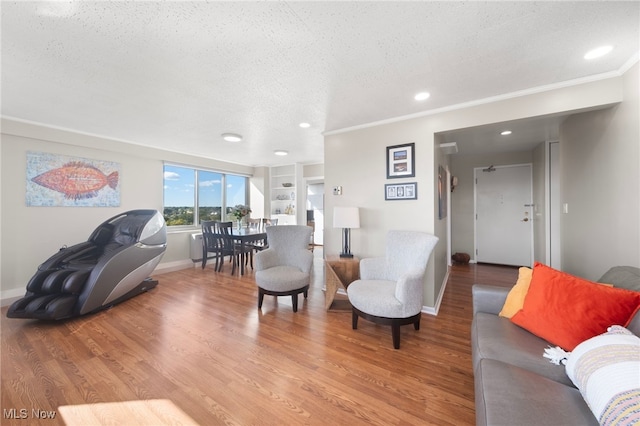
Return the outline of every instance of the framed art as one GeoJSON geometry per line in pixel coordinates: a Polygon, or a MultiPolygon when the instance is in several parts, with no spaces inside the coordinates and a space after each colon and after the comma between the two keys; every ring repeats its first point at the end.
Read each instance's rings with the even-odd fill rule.
{"type": "Polygon", "coordinates": [[[28,151],[27,155],[26,174],[26,206],[31,207],[37,206],[56,207],[120,207],[120,164],[115,162],[67,156],[49,153],[28,151]]]}
{"type": "Polygon", "coordinates": [[[399,145],[387,147],[387,178],[396,178],[415,177],[415,158],[414,156],[415,146],[414,142],[409,144],[399,145]]]}
{"type": "Polygon", "coordinates": [[[411,182],[413,183],[391,184],[385,184],[385,200],[417,200],[417,182],[411,182]]]}

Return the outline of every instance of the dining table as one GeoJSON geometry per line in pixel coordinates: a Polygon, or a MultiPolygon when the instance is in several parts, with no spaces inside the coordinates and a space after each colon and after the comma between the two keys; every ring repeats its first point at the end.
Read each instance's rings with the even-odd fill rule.
{"type": "MultiPolygon", "coordinates": [[[[257,229],[246,227],[239,228],[233,228],[232,232],[232,236],[234,240],[240,244],[241,253],[244,253],[248,244],[253,243],[259,241],[264,241],[265,248],[267,243],[267,235],[265,230],[257,229]]],[[[240,274],[244,276],[245,270],[245,262],[240,262],[240,274]]]]}

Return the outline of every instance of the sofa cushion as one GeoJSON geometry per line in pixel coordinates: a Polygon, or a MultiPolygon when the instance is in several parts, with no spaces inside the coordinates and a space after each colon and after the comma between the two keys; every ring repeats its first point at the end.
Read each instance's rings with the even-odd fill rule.
{"type": "Polygon", "coordinates": [[[640,307],[640,293],[628,290],[606,287],[535,262],[531,283],[522,309],[512,317],[511,321],[538,336],[569,351],[581,342],[604,332],[611,325],[626,325],[635,311],[640,307]]]}
{"type": "Polygon", "coordinates": [[[617,266],[609,269],[598,281],[604,283],[610,283],[619,288],[624,288],[629,290],[640,291],[640,268],[629,266],[617,266]]]}
{"type": "Polygon", "coordinates": [[[482,359],[479,364],[475,376],[476,425],[517,425],[521,426],[534,425],[599,425],[577,389],[546,378],[521,368],[491,359],[482,359]]]}
{"type": "Polygon", "coordinates": [[[493,314],[479,312],[474,317],[472,324],[472,348],[474,371],[481,359],[492,359],[514,365],[560,383],[573,387],[572,382],[566,374],[564,367],[552,364],[543,356],[545,348],[550,345],[546,341],[511,323],[508,319],[499,317],[493,314]]]}
{"type": "Polygon", "coordinates": [[[578,388],[591,409],[594,415],[602,425],[612,425],[631,424],[640,420],[640,338],[622,327],[614,326],[609,328],[608,332],[590,339],[578,345],[568,357],[566,369],[568,375],[578,388]]]}

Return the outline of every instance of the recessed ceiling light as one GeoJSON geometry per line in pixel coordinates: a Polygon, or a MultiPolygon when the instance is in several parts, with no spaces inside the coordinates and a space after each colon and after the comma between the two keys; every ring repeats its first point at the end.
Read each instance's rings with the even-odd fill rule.
{"type": "Polygon", "coordinates": [[[414,99],[418,101],[422,101],[427,99],[430,97],[430,93],[426,92],[420,92],[414,96],[414,99]]]}
{"type": "Polygon", "coordinates": [[[221,135],[224,140],[230,142],[239,142],[243,140],[242,136],[238,134],[232,133],[224,133],[221,135]]]}
{"type": "Polygon", "coordinates": [[[607,46],[602,46],[589,51],[584,55],[584,59],[590,60],[593,59],[598,58],[607,54],[613,50],[613,46],[609,45],[605,45],[607,46]]]}
{"type": "Polygon", "coordinates": [[[310,126],[310,124],[305,122],[303,122],[299,124],[299,127],[304,128],[309,128],[310,126]]]}
{"type": "Polygon", "coordinates": [[[504,130],[506,131],[502,131],[500,134],[503,136],[511,135],[512,133],[512,131],[510,130],[504,130]]]}
{"type": "Polygon", "coordinates": [[[288,151],[284,150],[276,150],[275,149],[274,154],[280,156],[284,156],[288,155],[288,151]]]}

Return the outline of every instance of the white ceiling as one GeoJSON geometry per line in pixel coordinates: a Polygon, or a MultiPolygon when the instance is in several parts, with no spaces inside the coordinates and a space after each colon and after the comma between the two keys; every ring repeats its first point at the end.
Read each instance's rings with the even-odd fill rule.
{"type": "MultiPolygon", "coordinates": [[[[271,165],[295,162],[314,163],[323,161],[323,132],[333,131],[597,75],[614,75],[638,57],[640,33],[640,2],[226,2],[92,1],[14,2],[2,1],[2,98],[3,116],[246,165],[271,165]],[[588,62],[582,59],[587,50],[606,43],[616,47],[607,57],[588,62]],[[238,144],[225,143],[219,136],[224,132],[242,133],[244,141],[238,144]],[[432,96],[422,103],[412,99],[415,93],[425,90],[432,96]],[[289,157],[274,157],[274,149],[289,150],[289,157]],[[308,130],[297,126],[302,121],[312,124],[308,130]]],[[[558,120],[522,122],[522,132],[535,129],[549,134],[558,120]]],[[[461,154],[468,138],[482,148],[482,131],[473,128],[471,134],[455,133],[461,154]]]]}

